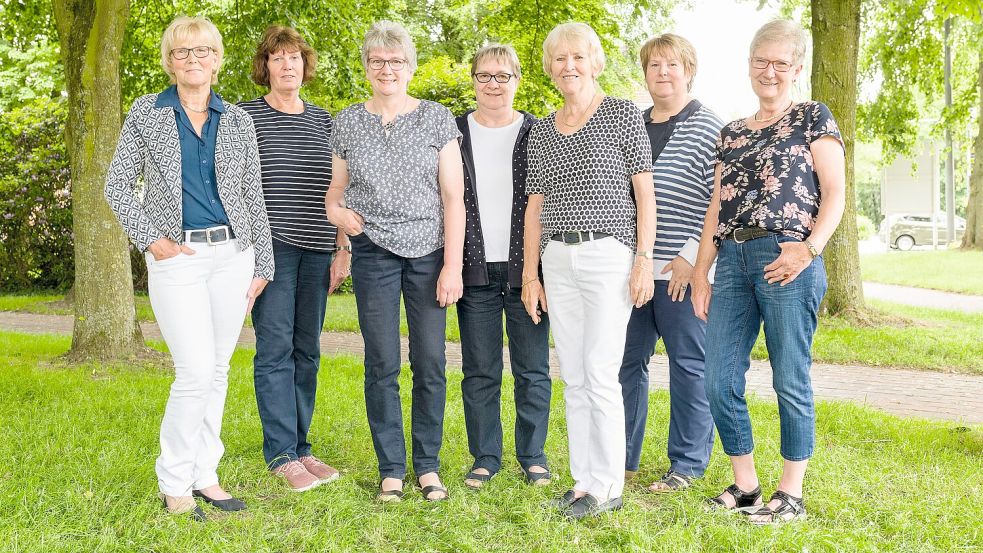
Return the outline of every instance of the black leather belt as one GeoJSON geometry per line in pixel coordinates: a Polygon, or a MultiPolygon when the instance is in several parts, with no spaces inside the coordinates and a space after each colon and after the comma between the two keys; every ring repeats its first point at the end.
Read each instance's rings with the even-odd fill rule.
{"type": "Polygon", "coordinates": [[[192,242],[206,242],[210,245],[218,245],[223,244],[235,237],[230,227],[224,225],[201,230],[197,230],[185,231],[186,240],[192,242]]]}
{"type": "Polygon", "coordinates": [[[740,228],[736,229],[725,237],[725,239],[731,239],[738,243],[742,243],[748,241],[766,237],[775,234],[770,231],[760,227],[748,227],[746,228],[740,228]]]}
{"type": "Polygon", "coordinates": [[[596,231],[568,231],[554,234],[551,238],[552,240],[562,242],[568,245],[575,245],[587,241],[605,238],[611,236],[610,234],[596,231]]]}

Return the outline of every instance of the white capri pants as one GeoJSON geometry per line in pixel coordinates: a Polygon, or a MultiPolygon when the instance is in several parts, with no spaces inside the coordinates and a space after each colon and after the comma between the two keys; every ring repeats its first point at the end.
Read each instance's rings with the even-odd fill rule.
{"type": "Polygon", "coordinates": [[[611,236],[572,245],[550,240],[542,256],[545,289],[552,333],[563,379],[571,475],[575,481],[574,490],[587,492],[602,501],[622,496],[624,484],[624,471],[626,451],[624,406],[619,378],[628,323],[633,305],[629,297],[628,282],[634,255],[629,248],[611,236]]]}
{"type": "Polygon", "coordinates": [[[218,483],[217,466],[224,452],[220,433],[228,383],[229,363],[242,328],[248,303],[246,295],[254,273],[254,252],[252,246],[238,253],[235,239],[220,245],[185,241],[196,253],[192,255],[183,254],[157,262],[147,253],[149,297],[162,335],[170,351],[174,364],[175,374],[161,424],[160,439],[161,453],[155,463],[160,492],[170,496],[189,496],[193,490],[203,489],[218,483]]]}

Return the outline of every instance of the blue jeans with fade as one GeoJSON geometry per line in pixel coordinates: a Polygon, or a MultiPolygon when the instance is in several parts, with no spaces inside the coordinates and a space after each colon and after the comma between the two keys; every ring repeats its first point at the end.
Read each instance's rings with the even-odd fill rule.
{"type": "Polygon", "coordinates": [[[789,285],[769,284],[764,278],[764,268],[781,254],[780,243],[797,240],[776,235],[738,244],[732,240],[724,240],[720,245],[708,321],[705,386],[713,416],[725,453],[730,456],[750,455],[754,448],[751,425],[745,397],[746,374],[750,366],[750,354],[763,322],[768,353],[773,373],[773,386],[778,399],[782,458],[791,461],[806,460],[813,454],[815,441],[815,413],[810,374],[812,341],[817,325],[818,310],[827,287],[826,274],[822,258],[817,256],[789,285]]]}
{"type": "Polygon", "coordinates": [[[549,374],[549,326],[545,312],[538,326],[531,320],[521,300],[521,288],[512,288],[508,283],[508,263],[487,263],[489,284],[481,286],[467,286],[457,306],[457,311],[462,350],[462,393],[469,450],[474,459],[473,468],[486,468],[492,475],[500,470],[502,454],[501,391],[503,369],[503,312],[508,341],[511,370],[514,377],[515,427],[516,459],[525,470],[534,465],[546,466],[544,447],[546,441],[551,395],[551,382],[549,374]]]}
{"type": "Polygon", "coordinates": [[[275,279],[268,284],[253,306],[252,318],[256,339],[256,354],[254,358],[254,381],[258,408],[263,430],[263,454],[270,469],[311,453],[311,443],[307,440],[314,408],[320,357],[320,336],[324,320],[330,277],[331,253],[302,248],[273,239],[273,247],[276,269],[275,279]]]}
{"type": "Polygon", "coordinates": [[[404,303],[409,334],[409,362],[413,374],[411,418],[412,460],[416,476],[438,471],[446,396],[445,357],[446,310],[436,302],[437,281],[443,265],[443,248],[418,258],[402,257],[375,244],[364,233],[350,238],[353,249],[352,276],[361,333],[364,341],[365,393],[367,416],[379,467],[380,477],[404,479],[406,471],[406,452],[398,378],[401,370],[400,325],[400,296],[404,303]]]}
{"type": "Polygon", "coordinates": [[[663,339],[669,359],[670,412],[667,450],[671,470],[691,477],[702,477],[709,461],[714,439],[713,422],[704,386],[704,366],[706,339],[706,324],[695,316],[691,299],[691,291],[687,291],[682,302],[674,302],[667,293],[669,281],[656,281],[653,299],[641,307],[633,310],[628,326],[625,350],[619,375],[625,407],[627,453],[625,470],[638,471],[648,412],[649,380],[648,363],[659,339],[663,339]]]}

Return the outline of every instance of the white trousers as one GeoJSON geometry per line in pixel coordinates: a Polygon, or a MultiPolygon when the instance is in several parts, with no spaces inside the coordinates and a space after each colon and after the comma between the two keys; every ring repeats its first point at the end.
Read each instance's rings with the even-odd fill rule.
{"type": "Polygon", "coordinates": [[[550,240],[542,257],[545,289],[550,322],[563,380],[571,475],[575,481],[574,489],[589,493],[602,501],[622,496],[626,449],[624,408],[619,375],[625,345],[626,331],[632,308],[627,287],[634,255],[630,249],[611,236],[574,245],[550,240]]]}
{"type": "Polygon", "coordinates": [[[225,244],[210,247],[207,243],[185,243],[197,252],[193,255],[181,255],[158,262],[147,252],[149,296],[160,330],[173,358],[175,374],[161,424],[160,441],[161,451],[156,466],[160,492],[172,496],[188,496],[193,489],[203,489],[218,483],[217,466],[224,452],[220,434],[228,381],[229,363],[245,319],[247,303],[246,294],[254,272],[254,253],[252,247],[238,253],[234,239],[225,244]]]}

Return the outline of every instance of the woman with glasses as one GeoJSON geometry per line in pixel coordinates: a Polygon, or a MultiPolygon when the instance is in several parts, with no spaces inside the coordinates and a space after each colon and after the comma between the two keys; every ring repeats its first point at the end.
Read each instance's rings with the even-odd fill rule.
{"type": "Polygon", "coordinates": [[[203,17],[177,17],[164,32],[161,43],[161,64],[173,84],[163,92],[137,98],[127,115],[107,177],[106,195],[111,208],[135,245],[146,254],[150,302],[174,363],[175,375],[163,416],[156,470],[163,504],[170,513],[191,513],[201,521],[206,517],[194,500],[194,496],[226,512],[246,509],[246,504],[227,493],[219,484],[217,467],[224,450],[220,435],[228,378],[229,363],[246,314],[275,272],[272,244],[260,179],[260,164],[252,119],[243,109],[222,100],[210,87],[216,82],[223,55],[222,37],[212,23],[203,17]],[[142,193],[135,188],[142,178],[142,193]]]}
{"type": "Polygon", "coordinates": [[[353,250],[352,274],[361,333],[365,343],[365,396],[368,420],[378,461],[381,481],[377,497],[378,501],[400,501],[406,469],[406,453],[398,379],[400,371],[400,297],[405,305],[409,337],[409,357],[413,378],[411,423],[413,468],[425,499],[435,502],[449,497],[438,476],[446,391],[444,346],[446,308],[462,297],[462,259],[465,219],[462,166],[458,141],[460,134],[448,109],[436,103],[410,97],[406,89],[416,67],[416,50],[405,28],[395,23],[381,20],[368,30],[360,54],[372,92],[371,100],[350,106],[338,114],[331,139],[333,151],[333,178],[325,200],[328,219],[350,237],[353,250]]]}
{"type": "Polygon", "coordinates": [[[536,123],[530,133],[524,261],[522,279],[522,300],[532,320],[541,324],[541,312],[548,311],[565,390],[570,469],[575,485],[552,504],[573,520],[621,509],[625,463],[625,417],[618,375],[632,306],[640,307],[653,297],[651,253],[655,232],[655,201],[651,170],[651,150],[639,110],[629,101],[605,96],[597,81],[606,61],[598,35],[584,23],[567,23],[556,26],[543,43],[543,68],[563,96],[562,108],[536,123]],[[539,282],[541,256],[543,283],[539,282]]]}
{"type": "Polygon", "coordinates": [[[528,482],[544,486],[551,481],[544,449],[547,432],[551,393],[549,369],[548,322],[534,323],[526,311],[521,300],[524,224],[527,200],[525,189],[528,139],[535,117],[512,108],[522,71],[513,47],[495,43],[482,48],[473,56],[472,69],[477,108],[457,118],[457,124],[462,134],[461,151],[464,164],[466,227],[464,246],[464,293],[457,306],[463,361],[462,393],[469,449],[475,461],[464,482],[469,488],[478,489],[501,469],[502,455],[501,393],[503,369],[503,313],[508,341],[510,365],[514,380],[516,457],[528,482]]]}
{"type": "Polygon", "coordinates": [[[640,60],[653,106],[643,114],[652,148],[651,155],[659,215],[653,262],[655,289],[653,299],[633,312],[629,323],[620,376],[625,407],[627,453],[626,470],[630,473],[639,469],[648,411],[649,380],[648,363],[658,340],[662,339],[669,357],[670,411],[667,447],[669,466],[663,476],[647,488],[654,492],[671,492],[687,488],[693,479],[702,476],[709,462],[713,444],[713,423],[704,387],[705,323],[694,315],[688,288],[696,258],[702,224],[712,194],[716,139],[723,123],[716,114],[690,95],[697,67],[696,52],[691,43],[681,36],[668,33],[650,39],[640,48],[640,60]]]}
{"type": "Polygon", "coordinates": [[[826,275],[821,253],[842,218],[845,202],[845,166],[843,142],[829,108],[815,101],[796,102],[792,97],[793,85],[802,73],[807,43],[806,33],[794,22],[776,19],[758,30],[750,46],[749,77],[760,104],[754,115],[726,124],[718,140],[714,192],[704,225],[693,281],[693,303],[696,316],[708,322],[705,385],[710,407],[724,451],[730,458],[735,480],[723,493],[708,500],[709,508],[746,511],[752,523],[769,524],[804,518],[803,483],[807,464],[815,449],[815,411],[810,377],[812,340],[816,329],[819,306],[826,289],[826,275]],[[745,398],[746,373],[750,366],[750,353],[763,323],[778,404],[783,470],[775,491],[767,505],[761,505],[762,492],[754,466],[752,429],[745,398]],[[707,275],[715,258],[718,263],[712,288],[707,275]]]}
{"type": "Polygon", "coordinates": [[[326,219],[323,200],[331,178],[330,113],[301,99],[300,87],[315,77],[317,54],[295,29],[273,25],[265,30],[253,59],[251,78],[256,84],[270,88],[268,94],[239,105],[251,115],[256,129],[262,172],[263,189],[270,222],[277,277],[256,302],[251,315],[256,337],[256,354],[254,360],[254,381],[259,414],[263,429],[263,452],[268,469],[293,491],[305,491],[338,478],[339,472],[313,455],[308,436],[314,410],[320,357],[320,339],[328,296],[347,276],[350,259],[347,242],[326,219]]]}

